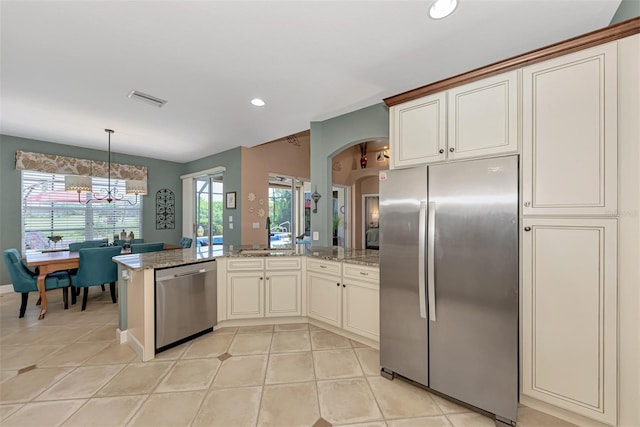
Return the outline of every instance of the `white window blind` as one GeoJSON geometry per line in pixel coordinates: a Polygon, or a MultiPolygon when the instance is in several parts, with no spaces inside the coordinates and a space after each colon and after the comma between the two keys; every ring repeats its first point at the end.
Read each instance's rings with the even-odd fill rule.
{"type": "MultiPolygon", "coordinates": [[[[80,194],[81,203],[78,202],[78,194],[74,192],[66,192],[64,188],[64,175],[22,170],[22,253],[41,251],[47,249],[66,248],[70,243],[91,240],[102,240],[106,238],[109,242],[124,229],[127,235],[132,231],[137,239],[142,237],[142,197],[138,198],[137,204],[131,205],[124,200],[111,202],[96,200],[84,204],[93,194],[80,194]],[[63,237],[60,241],[54,242],[53,236],[63,237]]],[[[93,193],[107,193],[107,179],[92,177],[93,193]]],[[[111,179],[111,186],[122,196],[125,192],[125,181],[111,179]]],[[[125,199],[135,202],[135,196],[125,196],[125,199]]]]}

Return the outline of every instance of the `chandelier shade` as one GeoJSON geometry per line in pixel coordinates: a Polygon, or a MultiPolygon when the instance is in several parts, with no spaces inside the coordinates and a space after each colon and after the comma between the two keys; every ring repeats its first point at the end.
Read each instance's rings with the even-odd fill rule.
{"type": "Polygon", "coordinates": [[[147,195],[147,180],[128,180],[125,182],[126,190],[126,194],[135,195],[147,195]]]}
{"type": "Polygon", "coordinates": [[[70,192],[87,193],[92,192],[92,178],[89,176],[85,176],[69,175],[65,177],[65,191],[70,192]]]}

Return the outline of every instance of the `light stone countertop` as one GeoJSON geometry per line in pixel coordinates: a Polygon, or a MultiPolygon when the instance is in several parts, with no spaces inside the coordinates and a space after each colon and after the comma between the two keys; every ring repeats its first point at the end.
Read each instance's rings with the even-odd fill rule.
{"type": "Polygon", "coordinates": [[[377,250],[345,249],[341,247],[318,247],[303,245],[297,245],[294,252],[279,251],[275,248],[267,255],[263,254],[253,255],[242,253],[243,250],[265,250],[265,247],[246,246],[236,247],[231,250],[226,246],[221,249],[214,250],[210,247],[204,247],[170,250],[146,253],[115,256],[112,260],[132,270],[157,269],[191,264],[209,261],[223,257],[307,256],[315,258],[374,267],[379,267],[379,254],[377,250]]]}

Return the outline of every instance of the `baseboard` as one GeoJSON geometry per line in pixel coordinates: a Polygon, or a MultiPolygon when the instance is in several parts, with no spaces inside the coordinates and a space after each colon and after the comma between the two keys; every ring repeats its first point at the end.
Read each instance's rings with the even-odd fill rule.
{"type": "Polygon", "coordinates": [[[9,293],[14,291],[12,283],[7,285],[0,285],[0,294],[9,293]]]}
{"type": "Polygon", "coordinates": [[[297,316],[295,317],[265,318],[239,319],[233,319],[221,321],[216,325],[214,326],[214,330],[226,327],[233,327],[254,326],[299,323],[308,323],[308,317],[297,316]]]}
{"type": "Polygon", "coordinates": [[[145,361],[144,356],[144,347],[136,338],[133,334],[127,334],[127,338],[126,342],[134,351],[140,358],[143,361],[145,361]]]}
{"type": "Polygon", "coordinates": [[[127,330],[125,330],[123,331],[118,328],[116,330],[116,340],[119,344],[123,344],[127,342],[128,341],[128,337],[127,330]]]}
{"type": "Polygon", "coordinates": [[[538,400],[521,394],[520,399],[521,404],[528,407],[577,425],[585,427],[608,427],[607,425],[586,417],[538,400]]]}

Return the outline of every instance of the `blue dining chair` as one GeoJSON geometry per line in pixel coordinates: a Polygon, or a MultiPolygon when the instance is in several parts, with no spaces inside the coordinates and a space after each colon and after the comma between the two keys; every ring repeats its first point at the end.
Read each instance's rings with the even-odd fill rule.
{"type": "MultiPolygon", "coordinates": [[[[106,246],[105,242],[100,240],[86,240],[88,241],[69,243],[69,251],[76,252],[84,248],[90,248],[101,247],[106,246]]],[[[74,289],[72,286],[72,304],[76,304],[76,296],[79,295],[79,289],[74,289]]],[[[77,273],[77,270],[73,270],[69,273],[73,275],[77,273]]],[[[106,291],[104,285],[101,285],[102,291],[106,291]]]]}
{"type": "Polygon", "coordinates": [[[84,288],[83,298],[81,311],[85,311],[88,297],[88,287],[103,285],[106,283],[110,283],[110,290],[113,303],[117,302],[115,285],[118,279],[117,272],[117,265],[112,258],[121,254],[122,247],[117,246],[110,247],[86,248],[79,250],[79,267],[76,274],[71,274],[71,282],[74,287],[79,288],[84,288]]]}
{"type": "Polygon", "coordinates": [[[145,243],[143,238],[133,238],[135,239],[130,239],[129,243],[132,244],[136,244],[145,243]]]}
{"type": "Polygon", "coordinates": [[[160,251],[164,250],[164,242],[158,242],[156,243],[145,243],[131,244],[131,254],[135,254],[149,252],[153,252],[160,251]]]}
{"type": "Polygon", "coordinates": [[[88,241],[70,243],[69,246],[69,251],[75,252],[78,251],[83,248],[90,248],[106,246],[105,242],[100,240],[86,240],[88,241]]]}
{"type": "MultiPolygon", "coordinates": [[[[23,261],[17,249],[12,248],[3,251],[3,257],[9,271],[13,286],[14,291],[22,294],[22,299],[19,314],[19,318],[23,318],[26,310],[29,292],[33,292],[38,291],[37,282],[38,275],[30,270],[23,261]]],[[[65,272],[55,272],[47,275],[45,281],[45,290],[62,288],[64,309],[68,309],[68,287],[70,283],[69,275],[65,272]]]]}
{"type": "Polygon", "coordinates": [[[180,246],[183,248],[191,248],[191,247],[193,240],[192,238],[186,237],[182,237],[180,241],[180,246]]]}

